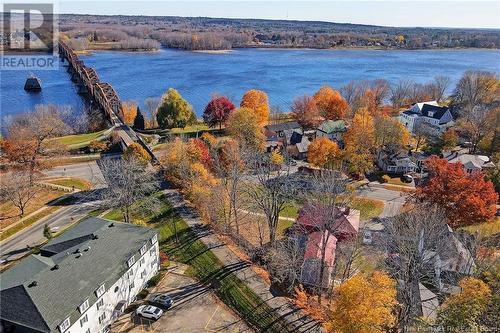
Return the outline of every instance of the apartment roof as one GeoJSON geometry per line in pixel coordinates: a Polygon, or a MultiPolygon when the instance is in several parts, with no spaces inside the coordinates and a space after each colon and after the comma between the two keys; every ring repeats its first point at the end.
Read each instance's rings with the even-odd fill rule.
{"type": "Polygon", "coordinates": [[[297,129],[301,129],[301,127],[298,122],[294,121],[290,121],[292,122],[287,122],[283,123],[266,125],[265,128],[269,130],[274,132],[281,131],[297,129]]]}
{"type": "Polygon", "coordinates": [[[326,223],[329,230],[338,238],[349,237],[357,234],[359,228],[360,216],[360,211],[358,210],[347,208],[330,208],[324,204],[308,205],[306,204],[300,211],[297,221],[300,225],[306,228],[311,229],[321,230],[326,223]],[[333,222],[332,216],[337,216],[333,222]]]}
{"type": "Polygon", "coordinates": [[[37,329],[42,332],[57,331],[57,327],[70,315],[72,324],[80,315],[77,308],[88,298],[91,305],[96,301],[95,290],[105,282],[107,289],[120,278],[128,269],[126,261],[134,255],[138,258],[139,250],[146,243],[148,248],[152,245],[151,240],[157,234],[155,230],[131,224],[119,223],[97,218],[88,218],[67,231],[62,235],[52,240],[45,246],[41,248],[41,254],[30,256],[0,275],[1,282],[0,301],[11,306],[2,306],[0,310],[0,319],[37,329]]]}
{"type": "Polygon", "coordinates": [[[325,230],[324,233],[320,232],[314,232],[308,235],[308,237],[304,257],[306,259],[312,258],[321,260],[322,256],[322,250],[324,241],[326,240],[325,253],[325,265],[332,267],[335,259],[335,254],[337,239],[336,237],[325,230]]]}
{"type": "Polygon", "coordinates": [[[421,112],[422,116],[423,116],[436,119],[441,119],[448,109],[448,108],[428,104],[424,104],[422,107],[421,112]]]}
{"type": "Polygon", "coordinates": [[[331,120],[327,120],[322,123],[318,128],[318,130],[328,134],[340,132],[345,132],[346,130],[345,122],[342,120],[336,120],[338,121],[331,120]]]}
{"type": "Polygon", "coordinates": [[[450,163],[455,163],[459,162],[463,165],[465,169],[480,169],[487,168],[496,166],[491,162],[488,156],[480,155],[465,154],[461,154],[457,152],[458,153],[451,153],[445,157],[450,163]]]}

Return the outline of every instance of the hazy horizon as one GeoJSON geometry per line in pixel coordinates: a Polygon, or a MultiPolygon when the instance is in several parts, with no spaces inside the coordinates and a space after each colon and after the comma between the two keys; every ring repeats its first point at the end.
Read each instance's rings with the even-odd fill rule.
{"type": "Polygon", "coordinates": [[[492,1],[344,1],[313,1],[309,2],[301,1],[212,1],[208,0],[192,1],[146,1],[142,2],[109,0],[100,2],[94,1],[78,1],[69,0],[58,2],[58,12],[62,14],[153,16],[205,17],[211,18],[242,19],[284,20],[297,21],[319,21],[323,22],[370,25],[393,27],[455,28],[500,29],[500,2],[492,1]]]}

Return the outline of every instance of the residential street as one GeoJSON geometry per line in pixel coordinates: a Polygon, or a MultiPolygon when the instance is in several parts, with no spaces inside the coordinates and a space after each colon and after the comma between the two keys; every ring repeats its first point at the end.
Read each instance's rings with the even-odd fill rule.
{"type": "Polygon", "coordinates": [[[382,187],[378,187],[367,185],[357,190],[358,196],[363,197],[384,201],[385,206],[383,211],[380,217],[388,217],[396,215],[399,211],[405,202],[407,194],[403,192],[390,190],[386,189],[382,187]]]}
{"type": "Polygon", "coordinates": [[[95,161],[91,161],[93,162],[88,162],[68,165],[60,166],[55,167],[49,170],[44,171],[44,174],[48,177],[71,177],[84,179],[92,183],[96,187],[102,186],[104,183],[104,179],[102,174],[98,165],[95,161]]]}
{"type": "Polygon", "coordinates": [[[45,224],[47,224],[52,228],[58,227],[60,230],[68,226],[83,217],[96,208],[94,202],[90,202],[86,203],[79,203],[61,208],[54,213],[46,217],[41,219],[35,223],[19,232],[6,240],[0,243],[0,261],[6,260],[9,261],[14,260],[22,256],[29,251],[28,246],[34,246],[46,239],[43,236],[43,229],[45,224]]]}

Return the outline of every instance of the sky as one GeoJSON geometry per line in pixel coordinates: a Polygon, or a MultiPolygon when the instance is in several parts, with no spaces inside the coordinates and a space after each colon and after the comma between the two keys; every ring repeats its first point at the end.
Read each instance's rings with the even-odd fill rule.
{"type": "Polygon", "coordinates": [[[60,13],[100,14],[107,15],[145,15],[205,17],[244,18],[306,20],[315,20],[332,22],[366,24],[389,26],[410,27],[418,26],[423,27],[489,28],[500,29],[500,1],[471,1],[459,0],[451,1],[429,0],[411,1],[401,0],[383,1],[385,0],[311,1],[277,0],[273,1],[255,0],[240,1],[232,0],[214,1],[210,0],[182,1],[159,0],[155,1],[123,1],[115,0],[93,1],[63,0],[58,3],[60,13]]]}

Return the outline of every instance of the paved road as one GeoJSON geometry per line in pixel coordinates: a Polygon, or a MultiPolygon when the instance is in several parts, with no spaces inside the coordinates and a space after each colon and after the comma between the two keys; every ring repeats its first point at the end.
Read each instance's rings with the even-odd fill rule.
{"type": "Polygon", "coordinates": [[[46,217],[41,219],[32,225],[24,229],[10,238],[0,243],[0,259],[9,261],[14,260],[26,254],[29,250],[27,246],[34,246],[39,244],[44,241],[43,232],[44,225],[47,224],[52,228],[58,227],[60,230],[68,226],[83,217],[96,208],[95,203],[89,202],[91,203],[81,203],[61,208],[54,213],[46,217]]]}
{"type": "Polygon", "coordinates": [[[381,187],[377,187],[368,185],[361,188],[357,190],[358,196],[363,197],[384,201],[385,206],[383,211],[380,217],[388,217],[392,216],[397,215],[405,202],[406,198],[406,193],[398,191],[389,190],[381,187]]]}
{"type": "Polygon", "coordinates": [[[102,186],[105,182],[102,174],[98,164],[94,161],[91,162],[87,162],[81,163],[62,166],[58,166],[43,172],[48,177],[72,177],[84,179],[92,183],[96,187],[102,186]]]}

